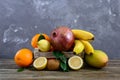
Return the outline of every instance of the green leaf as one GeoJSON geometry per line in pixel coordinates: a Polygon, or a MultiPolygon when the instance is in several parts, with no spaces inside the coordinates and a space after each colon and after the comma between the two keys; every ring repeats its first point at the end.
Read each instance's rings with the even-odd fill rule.
{"type": "Polygon", "coordinates": [[[41,33],[38,39],[38,41],[42,39],[46,39],[45,38],[41,33]]]}
{"type": "Polygon", "coordinates": [[[59,51],[53,51],[53,55],[58,59],[60,58],[60,56],[64,55],[59,51]]]}
{"type": "Polygon", "coordinates": [[[63,54],[61,57],[60,55],[60,60],[64,63],[66,64],[67,63],[67,59],[63,54]]]}
{"type": "Polygon", "coordinates": [[[70,70],[68,70],[68,65],[65,63],[61,61],[60,64],[61,69],[66,72],[70,70]]]}
{"type": "Polygon", "coordinates": [[[21,72],[24,71],[25,68],[22,68],[22,67],[18,69],[17,72],[21,72]]]}
{"type": "Polygon", "coordinates": [[[29,70],[35,71],[36,69],[32,66],[28,67],[29,70]]]}
{"type": "Polygon", "coordinates": [[[53,54],[56,58],[60,60],[60,66],[63,71],[68,71],[67,59],[62,52],[58,51],[54,51],[53,54]]]}

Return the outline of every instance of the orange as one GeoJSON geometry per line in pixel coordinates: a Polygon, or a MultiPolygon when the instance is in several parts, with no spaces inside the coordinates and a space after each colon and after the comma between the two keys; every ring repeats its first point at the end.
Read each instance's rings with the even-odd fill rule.
{"type": "Polygon", "coordinates": [[[47,34],[43,33],[42,34],[45,38],[46,40],[50,41],[50,38],[47,34]]]}
{"type": "MultiPolygon", "coordinates": [[[[35,34],[32,38],[31,42],[31,46],[34,48],[38,48],[37,43],[39,38],[41,34],[35,34]]],[[[47,34],[43,33],[42,34],[45,38],[47,40],[50,42],[50,38],[47,34]]]]}
{"type": "Polygon", "coordinates": [[[41,34],[35,34],[32,39],[31,42],[31,44],[33,48],[37,48],[37,45],[38,39],[40,35],[41,34]]]}
{"type": "Polygon", "coordinates": [[[33,55],[32,51],[26,48],[24,48],[19,50],[18,50],[15,55],[14,58],[15,63],[19,66],[22,67],[27,67],[31,65],[33,61],[33,55]]]}

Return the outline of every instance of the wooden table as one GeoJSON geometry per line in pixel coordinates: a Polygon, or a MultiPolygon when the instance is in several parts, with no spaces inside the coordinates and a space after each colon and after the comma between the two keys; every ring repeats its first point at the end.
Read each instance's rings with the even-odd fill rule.
{"type": "Polygon", "coordinates": [[[110,60],[107,66],[101,69],[96,69],[88,67],[82,68],[81,70],[77,71],[62,72],[60,71],[40,71],[28,70],[28,69],[21,72],[17,72],[18,66],[14,63],[13,59],[0,59],[0,80],[120,80],[120,60],[110,60]]]}

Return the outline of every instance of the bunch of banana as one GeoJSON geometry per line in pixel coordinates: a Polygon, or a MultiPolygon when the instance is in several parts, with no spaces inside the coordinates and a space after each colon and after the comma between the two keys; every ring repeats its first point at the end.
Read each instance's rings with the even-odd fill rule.
{"type": "Polygon", "coordinates": [[[84,49],[85,46],[83,44],[80,40],[76,40],[74,41],[75,45],[73,49],[73,53],[74,52],[77,54],[82,53],[84,49]]]}
{"type": "Polygon", "coordinates": [[[90,40],[94,40],[94,35],[90,32],[84,30],[76,29],[72,29],[72,31],[76,39],[85,40],[89,41],[90,40]]]}
{"type": "Polygon", "coordinates": [[[94,39],[94,35],[90,32],[84,30],[76,29],[72,29],[73,34],[75,38],[75,43],[74,41],[75,45],[73,49],[73,53],[74,52],[77,54],[79,54],[83,52],[84,50],[85,52],[85,53],[89,55],[93,53],[94,53],[94,48],[90,42],[91,41],[95,40],[94,39]]]}

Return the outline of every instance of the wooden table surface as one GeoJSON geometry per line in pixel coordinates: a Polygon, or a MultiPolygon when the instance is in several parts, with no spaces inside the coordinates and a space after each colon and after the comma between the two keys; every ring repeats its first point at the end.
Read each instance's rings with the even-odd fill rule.
{"type": "Polygon", "coordinates": [[[60,72],[62,71],[42,71],[28,70],[28,69],[21,72],[17,72],[18,66],[14,63],[13,59],[0,59],[0,80],[120,80],[120,60],[111,60],[109,61],[107,66],[101,69],[96,69],[88,67],[85,67],[81,69],[78,71],[60,72]]]}

